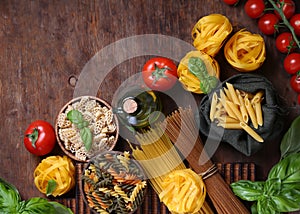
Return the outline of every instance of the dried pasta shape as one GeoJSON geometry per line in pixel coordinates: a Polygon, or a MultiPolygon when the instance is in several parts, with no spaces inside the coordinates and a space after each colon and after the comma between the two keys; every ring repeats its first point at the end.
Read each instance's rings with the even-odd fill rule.
{"type": "Polygon", "coordinates": [[[229,39],[225,45],[224,49],[224,53],[225,57],[229,63],[236,69],[242,72],[248,72],[253,71],[257,69],[262,65],[265,60],[266,56],[265,43],[263,37],[258,34],[253,34],[243,29],[236,33],[229,39]]]}
{"type": "Polygon", "coordinates": [[[70,158],[66,156],[60,157],[62,156],[49,156],[41,161],[41,162],[36,168],[34,172],[34,182],[39,191],[45,194],[49,180],[53,180],[56,182],[56,186],[55,190],[51,193],[54,197],[59,196],[68,192],[74,187],[75,183],[75,168],[70,158]]]}
{"type": "Polygon", "coordinates": [[[224,16],[220,14],[210,14],[210,15],[202,17],[195,25],[192,30],[192,37],[194,41],[193,44],[195,48],[201,51],[206,53],[211,56],[215,56],[218,53],[225,41],[228,36],[232,31],[232,26],[229,20],[224,16]]]}
{"type": "Polygon", "coordinates": [[[220,68],[218,62],[213,58],[206,54],[199,51],[189,51],[180,62],[178,66],[177,73],[180,81],[184,88],[188,91],[199,94],[202,94],[203,92],[200,88],[200,80],[193,74],[189,71],[188,66],[188,62],[191,57],[198,57],[202,59],[210,76],[215,76],[219,79],[220,72],[220,68]]]}
{"type": "Polygon", "coordinates": [[[190,169],[182,169],[180,170],[176,170],[168,174],[164,179],[162,184],[163,188],[162,192],[159,194],[160,200],[164,202],[167,206],[170,211],[174,213],[194,213],[198,212],[201,208],[205,200],[206,194],[206,190],[205,185],[201,177],[196,173],[190,169]]]}

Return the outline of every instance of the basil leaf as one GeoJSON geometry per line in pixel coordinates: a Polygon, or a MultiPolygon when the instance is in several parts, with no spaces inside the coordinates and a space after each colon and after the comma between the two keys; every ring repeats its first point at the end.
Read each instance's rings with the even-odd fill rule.
{"type": "Polygon", "coordinates": [[[299,191],[288,188],[284,188],[286,189],[281,190],[280,194],[276,195],[273,195],[270,197],[272,201],[276,204],[276,210],[279,212],[293,212],[299,210],[300,198],[299,191]]]}
{"type": "Polygon", "coordinates": [[[56,189],[57,185],[56,181],[52,179],[50,179],[47,184],[46,189],[46,195],[49,196],[52,194],[55,189],[56,189]]]}
{"type": "Polygon", "coordinates": [[[84,128],[80,130],[80,135],[83,142],[87,151],[89,151],[90,150],[92,145],[92,141],[93,137],[92,138],[92,133],[88,127],[84,127],[84,128]]]}
{"type": "Polygon", "coordinates": [[[84,120],[83,116],[81,112],[77,110],[70,110],[67,114],[67,118],[74,124],[76,125],[83,122],[84,120]]]}
{"type": "Polygon", "coordinates": [[[279,178],[283,184],[292,183],[297,183],[297,187],[298,185],[300,190],[300,153],[296,153],[290,155],[283,159],[275,165],[273,166],[268,175],[268,179],[275,178],[279,178]]]}
{"type": "Polygon", "coordinates": [[[30,199],[25,202],[25,206],[24,209],[19,212],[21,214],[29,213],[34,214],[46,214],[44,213],[51,214],[56,214],[54,207],[49,203],[47,199],[36,197],[30,199]]]}
{"type": "Polygon", "coordinates": [[[271,201],[269,197],[262,197],[259,201],[258,199],[257,206],[257,212],[261,214],[278,214],[278,212],[276,210],[276,206],[273,201],[271,201]]]}
{"type": "Polygon", "coordinates": [[[51,201],[52,202],[48,202],[54,207],[55,210],[55,213],[58,214],[73,214],[72,210],[61,204],[57,202],[51,201]]]}
{"type": "Polygon", "coordinates": [[[271,178],[265,181],[264,191],[264,195],[274,195],[279,194],[279,193],[281,190],[281,180],[278,178],[271,178]]]}
{"type": "Polygon", "coordinates": [[[0,210],[4,212],[5,213],[17,213],[20,207],[19,202],[22,200],[18,191],[15,187],[4,180],[0,178],[0,210]]]}
{"type": "Polygon", "coordinates": [[[197,57],[191,57],[188,62],[188,70],[200,80],[200,89],[206,94],[210,93],[212,89],[216,87],[218,83],[218,79],[214,76],[210,76],[207,70],[207,68],[204,62],[201,58],[197,57]]]}
{"type": "Polygon", "coordinates": [[[236,195],[242,199],[248,201],[256,201],[260,199],[263,194],[264,187],[265,183],[263,182],[256,182],[245,180],[241,180],[236,182],[235,182],[230,185],[235,195],[236,195]]]}
{"type": "Polygon", "coordinates": [[[281,157],[282,159],[290,154],[300,152],[300,131],[299,133],[300,127],[300,116],[298,116],[292,123],[290,127],[283,137],[280,145],[281,157]]]}

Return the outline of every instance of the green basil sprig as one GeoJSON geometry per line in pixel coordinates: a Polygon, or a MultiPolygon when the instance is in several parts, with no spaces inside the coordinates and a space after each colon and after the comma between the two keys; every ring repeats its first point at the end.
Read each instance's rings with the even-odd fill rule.
{"type": "Polygon", "coordinates": [[[83,116],[81,112],[77,110],[72,110],[67,113],[67,117],[80,131],[80,136],[84,144],[87,151],[88,151],[91,149],[92,143],[93,138],[91,130],[88,128],[89,122],[85,120],[84,120],[83,116]]]}
{"type": "Polygon", "coordinates": [[[12,185],[5,181],[4,179],[0,178],[0,213],[29,214],[46,214],[44,213],[51,214],[73,214],[72,210],[57,202],[49,202],[46,198],[34,197],[26,201],[22,201],[19,193],[15,186],[12,185]]]}
{"type": "Polygon", "coordinates": [[[188,70],[200,80],[200,89],[206,94],[210,93],[212,89],[213,89],[217,86],[218,82],[218,79],[214,76],[210,76],[208,72],[205,64],[202,59],[201,59],[198,57],[191,57],[188,62],[188,70]]]}
{"type": "Polygon", "coordinates": [[[255,182],[243,180],[232,183],[231,186],[234,193],[236,195],[242,199],[248,201],[256,201],[251,208],[252,213],[257,213],[262,214],[269,213],[274,214],[288,212],[292,212],[300,210],[300,153],[294,153],[287,156],[276,164],[272,168],[269,173],[266,181],[257,181],[255,182]]]}
{"type": "Polygon", "coordinates": [[[49,196],[53,193],[57,186],[57,184],[55,180],[51,179],[50,179],[47,184],[46,189],[46,195],[49,196]]]}
{"type": "Polygon", "coordinates": [[[281,143],[280,147],[281,153],[281,158],[283,158],[290,154],[300,152],[300,116],[297,116],[292,123],[290,127],[283,137],[281,143]]]}

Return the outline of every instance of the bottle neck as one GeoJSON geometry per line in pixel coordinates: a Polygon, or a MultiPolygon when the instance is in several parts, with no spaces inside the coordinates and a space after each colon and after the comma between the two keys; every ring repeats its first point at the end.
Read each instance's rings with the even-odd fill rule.
{"type": "Polygon", "coordinates": [[[137,100],[133,97],[128,97],[124,99],[122,105],[123,111],[127,113],[128,114],[135,114],[137,113],[139,109],[139,105],[137,100]]]}

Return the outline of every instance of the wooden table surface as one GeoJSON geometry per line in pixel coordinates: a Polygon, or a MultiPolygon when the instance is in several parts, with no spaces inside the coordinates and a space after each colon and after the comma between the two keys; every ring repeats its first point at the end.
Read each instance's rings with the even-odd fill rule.
{"type": "MultiPolygon", "coordinates": [[[[243,9],[244,0],[236,7],[227,6],[220,0],[134,0],[130,1],[122,0],[68,0],[58,1],[34,0],[30,1],[0,0],[0,92],[1,96],[0,103],[0,161],[1,165],[0,176],[17,187],[23,199],[27,199],[34,196],[45,197],[35,187],[33,181],[33,171],[43,157],[38,157],[28,153],[23,144],[24,131],[31,122],[38,119],[43,119],[54,125],[56,116],[62,106],[73,98],[76,83],[89,60],[97,53],[113,43],[133,36],[149,34],[165,35],[192,44],[191,30],[195,23],[203,16],[213,13],[220,13],[227,16],[233,25],[235,30],[245,28],[254,33],[260,33],[256,21],[247,17],[243,9]]],[[[297,104],[297,96],[289,86],[289,75],[283,70],[283,60],[285,55],[280,53],[276,50],[274,37],[264,36],[267,48],[267,58],[263,66],[256,72],[265,76],[271,81],[281,97],[288,103],[289,114],[286,121],[285,130],[289,127],[292,120],[299,114],[300,108],[297,104]]],[[[219,163],[236,162],[255,162],[257,169],[257,180],[265,179],[270,168],[279,160],[279,145],[282,135],[278,138],[267,143],[263,149],[254,155],[247,157],[225,144],[221,144],[213,157],[214,161],[219,163]]],[[[143,64],[150,56],[139,56],[121,62],[115,61],[117,66],[112,69],[98,87],[97,95],[111,103],[114,92],[121,83],[134,74],[140,71],[143,64]]],[[[238,72],[233,70],[225,60],[222,52],[216,57],[221,66],[221,81],[238,72]]],[[[62,154],[60,149],[57,145],[51,154],[62,154]]],[[[295,1],[297,5],[297,11],[300,12],[300,1],[295,1]]],[[[195,99],[201,100],[202,95],[194,95],[195,99]]],[[[116,55],[109,56],[118,59],[116,55]]],[[[121,144],[116,148],[122,148],[121,144]]]]}

